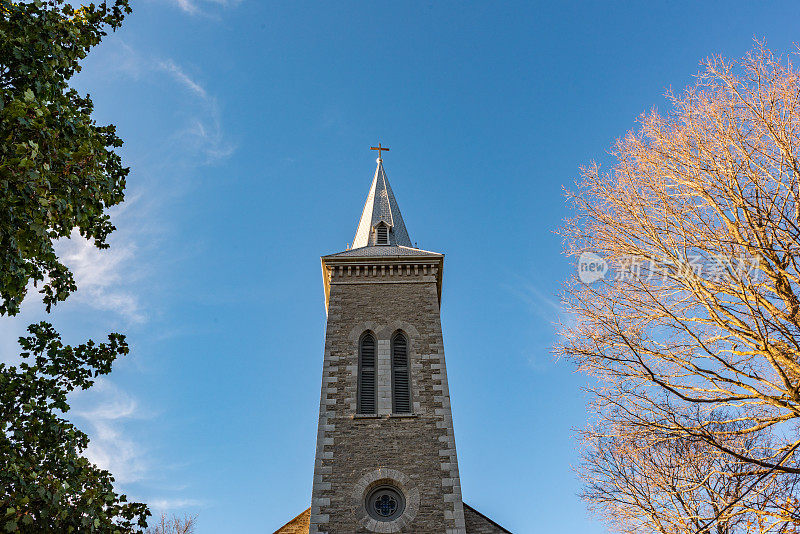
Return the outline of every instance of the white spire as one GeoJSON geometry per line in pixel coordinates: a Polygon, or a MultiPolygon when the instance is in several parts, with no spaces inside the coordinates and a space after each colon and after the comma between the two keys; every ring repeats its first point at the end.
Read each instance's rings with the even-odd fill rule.
{"type": "Polygon", "coordinates": [[[410,247],[412,245],[398,206],[387,178],[380,156],[377,160],[377,166],[370,190],[367,196],[360,221],[352,245],[352,249],[375,245],[374,228],[378,223],[383,222],[389,227],[389,244],[410,247]]]}

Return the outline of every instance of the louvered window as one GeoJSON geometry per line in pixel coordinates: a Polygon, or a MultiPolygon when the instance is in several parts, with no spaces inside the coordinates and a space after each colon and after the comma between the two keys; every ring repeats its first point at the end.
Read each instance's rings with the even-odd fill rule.
{"type": "Polygon", "coordinates": [[[379,224],[376,229],[376,244],[381,245],[388,245],[389,241],[388,232],[389,230],[387,226],[383,224],[379,224]]]}
{"type": "Polygon", "coordinates": [[[358,387],[358,414],[376,414],[376,348],[375,339],[372,334],[368,333],[362,336],[359,346],[359,364],[358,387]]]}
{"type": "Polygon", "coordinates": [[[393,337],[391,346],[392,356],[392,383],[393,413],[402,414],[411,413],[410,383],[409,370],[408,345],[407,339],[402,333],[398,333],[393,337]]]}

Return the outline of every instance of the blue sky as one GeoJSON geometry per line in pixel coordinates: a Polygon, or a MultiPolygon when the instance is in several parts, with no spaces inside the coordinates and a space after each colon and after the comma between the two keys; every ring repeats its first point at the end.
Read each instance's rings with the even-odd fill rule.
{"type": "MultiPolygon", "coordinates": [[[[572,183],[581,164],[608,161],[608,147],[654,105],[664,109],[663,92],[690,83],[701,59],[712,53],[741,57],[758,37],[783,54],[792,49],[800,13],[797,2],[382,3],[283,3],[225,0],[138,0],[124,27],[92,52],[74,86],[93,95],[99,123],[114,122],[126,143],[122,152],[131,171],[127,202],[113,213],[117,228],[110,251],[96,251],[76,238],[58,245],[77,276],[80,290],[49,317],[73,344],[115,329],[128,334],[133,350],[96,389],[75,396],[73,418],[92,435],[91,458],[117,475],[120,489],[160,511],[199,514],[199,533],[271,532],[310,504],[325,320],[319,256],[344,249],[352,239],[376,161],[370,144],[389,145],[384,164],[412,238],[420,247],[446,253],[442,316],[464,501],[516,532],[604,533],[576,496],[579,486],[572,470],[577,460],[574,430],[586,423],[584,377],[549,354],[559,310],[557,288],[574,270],[554,232],[567,213],[561,188],[572,183]]],[[[18,318],[0,320],[0,346],[4,359],[13,360],[16,339],[26,324],[46,317],[39,302],[31,297],[18,318]]]]}

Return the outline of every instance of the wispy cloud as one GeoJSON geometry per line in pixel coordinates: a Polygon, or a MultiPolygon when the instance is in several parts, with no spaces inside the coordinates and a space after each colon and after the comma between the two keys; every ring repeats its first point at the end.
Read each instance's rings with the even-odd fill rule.
{"type": "Polygon", "coordinates": [[[527,355],[529,363],[534,370],[543,371],[555,362],[551,352],[552,346],[559,341],[559,329],[563,326],[568,326],[574,323],[575,319],[574,315],[567,310],[557,295],[542,289],[520,277],[515,277],[516,283],[504,286],[507,290],[527,305],[530,312],[536,319],[536,326],[533,330],[538,331],[541,342],[534,351],[527,355]]]}
{"type": "Polygon", "coordinates": [[[191,497],[187,484],[176,485],[174,477],[163,480],[165,474],[176,468],[177,464],[167,464],[157,458],[152,448],[141,442],[141,425],[157,425],[157,415],[142,407],[138,400],[105,378],[99,378],[91,389],[73,393],[70,402],[73,407],[72,417],[90,437],[90,443],[84,454],[95,465],[112,473],[117,485],[126,486],[129,491],[133,483],[134,492],[141,495],[134,500],[147,503],[156,514],[203,506],[205,502],[191,497]],[[151,488],[157,487],[159,496],[141,497],[143,487],[151,488]]]}
{"type": "Polygon", "coordinates": [[[165,512],[193,507],[203,505],[203,501],[195,499],[181,498],[155,498],[146,500],[151,509],[156,511],[165,512]]]}
{"type": "Polygon", "coordinates": [[[147,70],[144,60],[134,49],[120,38],[110,40],[107,46],[111,48],[111,53],[97,57],[89,56],[94,60],[100,61],[102,71],[105,75],[113,78],[114,75],[122,75],[131,79],[138,80],[147,70]]]}
{"type": "Polygon", "coordinates": [[[175,0],[175,2],[180,8],[186,12],[191,13],[195,13],[198,9],[196,4],[190,0],[175,0]]]}
{"type": "Polygon", "coordinates": [[[238,4],[241,0],[172,0],[172,2],[185,12],[191,14],[206,14],[201,6],[213,6],[226,8],[234,6],[238,4]]]}
{"type": "Polygon", "coordinates": [[[73,298],[96,309],[115,312],[133,323],[143,323],[146,317],[134,292],[125,288],[124,276],[134,277],[132,271],[135,267],[135,245],[131,240],[116,239],[111,248],[102,250],[95,247],[93,242],[82,237],[76,229],[69,238],[56,243],[57,254],[73,273],[78,289],[73,298]]]}
{"type": "Polygon", "coordinates": [[[178,81],[193,92],[198,96],[205,100],[210,99],[205,89],[198,83],[192,79],[176,64],[171,60],[166,60],[159,62],[159,67],[173,76],[178,81]]]}
{"type": "Polygon", "coordinates": [[[143,419],[145,415],[135,399],[106,379],[99,379],[91,389],[76,393],[73,398],[74,414],[88,425],[87,432],[90,437],[90,442],[85,454],[91,462],[111,472],[118,483],[124,484],[139,481],[151,470],[147,460],[145,447],[131,438],[126,429],[126,424],[134,419],[143,419]]]}
{"type": "Polygon", "coordinates": [[[200,114],[193,114],[189,124],[175,133],[172,138],[178,142],[183,142],[185,147],[191,151],[204,155],[205,163],[213,163],[229,156],[235,151],[235,145],[228,140],[223,132],[220,109],[216,98],[210,95],[206,89],[198,82],[187,74],[181,67],[171,60],[165,60],[158,63],[159,68],[168,74],[201,102],[204,113],[200,114]]]}
{"type": "Polygon", "coordinates": [[[173,127],[165,132],[167,143],[161,147],[170,153],[163,158],[190,167],[213,164],[232,155],[236,147],[225,131],[221,105],[217,97],[201,82],[202,74],[190,66],[182,65],[173,59],[153,56],[139,51],[118,37],[113,36],[104,45],[102,56],[95,55],[92,60],[98,62],[97,72],[129,80],[144,81],[149,85],[154,84],[158,86],[164,100],[169,99],[174,101],[171,112],[174,116],[173,127]]]}
{"type": "Polygon", "coordinates": [[[173,138],[184,143],[191,149],[204,157],[204,163],[211,164],[227,158],[232,155],[236,148],[234,144],[228,141],[222,130],[216,103],[212,103],[207,120],[196,119],[182,131],[176,133],[173,138]]]}

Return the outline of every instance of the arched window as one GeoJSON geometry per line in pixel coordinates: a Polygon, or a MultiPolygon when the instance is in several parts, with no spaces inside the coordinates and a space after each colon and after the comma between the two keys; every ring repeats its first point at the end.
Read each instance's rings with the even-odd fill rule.
{"type": "Polygon", "coordinates": [[[389,227],[380,222],[376,228],[376,245],[389,245],[389,227]]]}
{"type": "Polygon", "coordinates": [[[407,339],[403,333],[397,333],[392,339],[391,345],[392,361],[392,391],[393,413],[402,414],[407,414],[412,412],[411,407],[408,344],[407,339]]]}
{"type": "Polygon", "coordinates": [[[358,398],[358,414],[376,414],[376,345],[374,336],[368,332],[361,337],[359,344],[358,398]]]}

